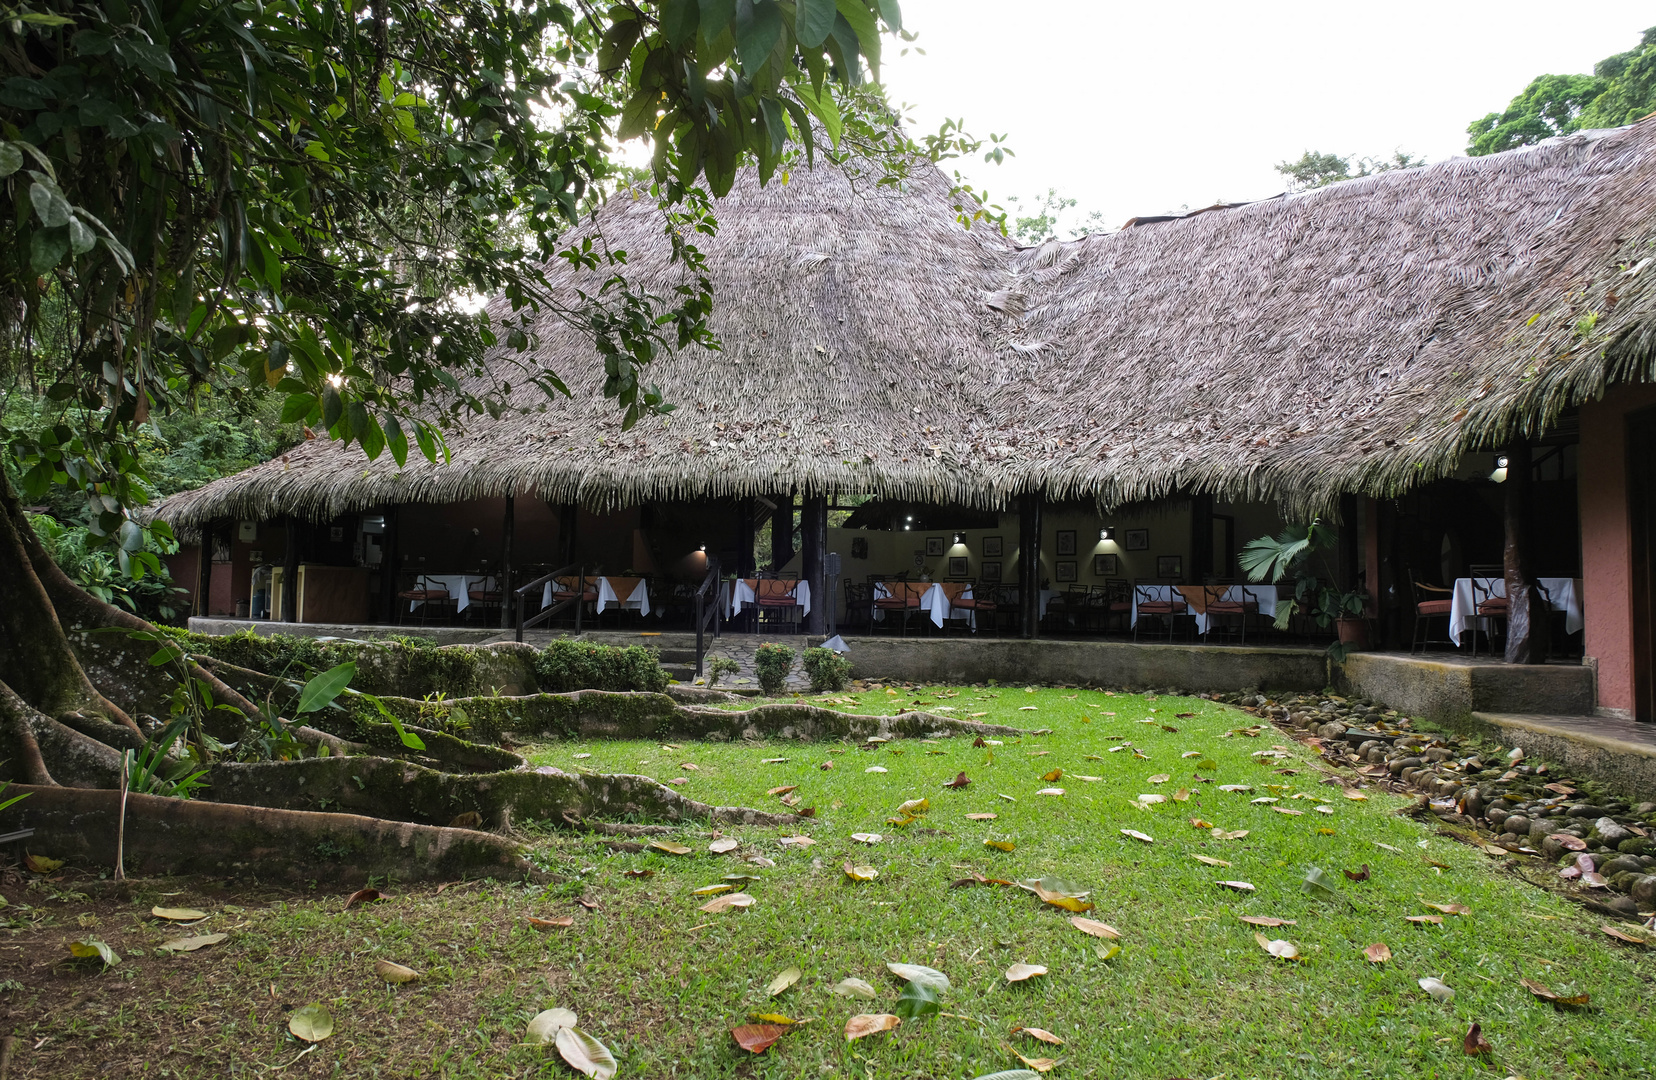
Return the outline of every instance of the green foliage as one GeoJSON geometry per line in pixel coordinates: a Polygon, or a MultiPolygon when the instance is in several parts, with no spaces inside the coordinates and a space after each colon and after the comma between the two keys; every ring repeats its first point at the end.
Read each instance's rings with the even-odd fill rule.
{"type": "Polygon", "coordinates": [[[802,665],[809,676],[811,689],[815,691],[837,691],[844,688],[851,675],[852,662],[833,650],[819,647],[806,648],[802,654],[802,665]]]}
{"type": "Polygon", "coordinates": [[[764,643],[757,648],[755,662],[755,673],[761,688],[766,694],[775,695],[783,691],[788,674],[792,668],[796,657],[795,650],[785,645],[774,643],[764,643]]]}
{"type": "MultiPolygon", "coordinates": [[[[89,593],[107,603],[118,604],[153,622],[172,622],[183,614],[178,604],[185,591],[174,586],[164,564],[156,562],[157,570],[136,579],[122,570],[116,558],[85,526],[61,523],[46,515],[26,514],[27,519],[46,552],[66,575],[89,593]]],[[[163,544],[154,538],[146,538],[145,544],[152,554],[163,544]]],[[[169,542],[165,546],[176,547],[169,542]]]]}
{"type": "MultiPolygon", "coordinates": [[[[1357,590],[1341,591],[1332,584],[1337,577],[1321,554],[1332,548],[1337,541],[1337,531],[1315,518],[1309,525],[1288,527],[1276,537],[1260,537],[1248,542],[1237,556],[1238,566],[1255,582],[1268,580],[1276,584],[1293,577],[1292,598],[1278,601],[1275,621],[1278,629],[1286,629],[1292,616],[1297,613],[1311,617],[1319,627],[1326,629],[1337,619],[1363,617],[1368,599],[1367,594],[1357,590]]],[[[1327,649],[1333,660],[1343,660],[1348,648],[1336,642],[1327,649]]]]}
{"type": "Polygon", "coordinates": [[[1626,125],[1656,111],[1656,27],[1645,31],[1638,48],[1608,57],[1595,65],[1593,74],[1539,75],[1499,113],[1492,112],[1468,126],[1470,156],[1495,153],[1577,131],[1626,125]]]}
{"type": "Polygon", "coordinates": [[[659,693],[665,690],[669,680],[668,674],[659,665],[658,650],[641,646],[607,646],[575,639],[554,639],[535,659],[535,672],[544,692],[561,693],[587,689],[610,691],[643,691],[659,693]]]}
{"type": "MultiPolygon", "coordinates": [[[[1007,197],[1012,225],[1009,233],[1018,243],[1027,246],[1037,246],[1047,240],[1060,237],[1059,220],[1066,212],[1077,207],[1077,199],[1061,196],[1054,187],[1048,189],[1045,193],[1034,198],[1026,209],[1017,196],[1007,197]]],[[[1101,212],[1094,210],[1080,220],[1062,229],[1062,239],[1075,239],[1090,232],[1102,231],[1105,226],[1101,212]]]]}
{"type": "Polygon", "coordinates": [[[723,676],[735,676],[740,670],[740,665],[734,658],[722,656],[715,656],[707,658],[707,680],[709,686],[715,685],[723,676]]]}
{"type": "Polygon", "coordinates": [[[1418,167],[1427,163],[1424,158],[1416,158],[1399,148],[1388,158],[1342,156],[1313,150],[1306,150],[1296,162],[1279,162],[1274,168],[1287,179],[1290,191],[1309,190],[1340,181],[1353,179],[1393,170],[1418,167]]]}
{"type": "Polygon", "coordinates": [[[330,640],[283,634],[258,635],[249,630],[230,635],[214,636],[174,631],[171,636],[191,652],[201,654],[235,665],[283,677],[304,678],[353,661],[360,666],[370,658],[390,656],[399,669],[418,672],[423,679],[459,695],[475,694],[479,680],[477,656],[467,649],[439,649],[435,641],[425,638],[394,636],[372,641],[330,640]]]}
{"type": "Polygon", "coordinates": [[[128,787],[132,792],[185,799],[193,798],[206,785],[207,770],[196,768],[198,762],[189,755],[175,761],[169,759],[173,746],[189,727],[188,718],[177,717],[134,754],[130,751],[123,752],[123,762],[127,772],[128,787]]]}

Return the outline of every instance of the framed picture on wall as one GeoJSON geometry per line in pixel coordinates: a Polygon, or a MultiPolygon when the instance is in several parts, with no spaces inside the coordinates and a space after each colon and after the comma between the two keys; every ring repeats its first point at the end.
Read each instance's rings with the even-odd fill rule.
{"type": "Polygon", "coordinates": [[[869,558],[869,550],[867,537],[857,537],[852,539],[851,546],[851,558],[865,560],[869,558]]]}
{"type": "Polygon", "coordinates": [[[924,569],[927,555],[924,549],[914,550],[913,559],[913,567],[916,569],[924,569]]]}
{"type": "Polygon", "coordinates": [[[1170,578],[1177,579],[1182,577],[1182,557],[1175,555],[1163,555],[1157,557],[1157,576],[1161,578],[1170,578]]]}
{"type": "Polygon", "coordinates": [[[1148,529],[1129,529],[1122,532],[1122,545],[1124,550],[1130,551],[1147,550],[1149,546],[1148,529]]]}
{"type": "Polygon", "coordinates": [[[982,540],[982,555],[987,558],[1001,558],[1003,553],[1002,544],[1003,540],[1002,536],[984,536],[982,540]]]}
{"type": "Polygon", "coordinates": [[[944,555],[945,551],[945,537],[937,536],[939,537],[927,537],[925,541],[925,553],[927,557],[940,557],[944,555]]]}
{"type": "Polygon", "coordinates": [[[986,584],[998,584],[1002,579],[1002,562],[997,561],[985,561],[980,564],[980,580],[986,584]]]}
{"type": "Polygon", "coordinates": [[[1115,554],[1095,554],[1093,558],[1093,572],[1095,576],[1116,576],[1119,572],[1119,557],[1115,554]]]}
{"type": "Polygon", "coordinates": [[[948,575],[953,578],[965,578],[968,573],[968,558],[963,556],[953,556],[948,559],[948,575]]]}
{"type": "Polygon", "coordinates": [[[1074,556],[1076,552],[1077,530],[1061,530],[1056,533],[1056,546],[1055,555],[1060,556],[1074,556]]]}
{"type": "Polygon", "coordinates": [[[1075,560],[1062,560],[1055,563],[1055,580],[1059,582],[1077,582],[1078,565],[1075,560]]]}

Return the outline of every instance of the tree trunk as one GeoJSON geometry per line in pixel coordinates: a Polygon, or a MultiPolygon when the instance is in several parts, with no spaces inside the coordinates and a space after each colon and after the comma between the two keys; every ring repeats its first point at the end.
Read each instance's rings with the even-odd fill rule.
{"type": "Polygon", "coordinates": [[[1507,448],[1507,474],[1503,484],[1505,541],[1504,554],[1505,591],[1509,603],[1504,660],[1510,664],[1540,664],[1545,662],[1549,651],[1551,622],[1548,606],[1537,585],[1529,557],[1528,529],[1529,493],[1532,469],[1532,455],[1528,440],[1517,438],[1507,448]]]}

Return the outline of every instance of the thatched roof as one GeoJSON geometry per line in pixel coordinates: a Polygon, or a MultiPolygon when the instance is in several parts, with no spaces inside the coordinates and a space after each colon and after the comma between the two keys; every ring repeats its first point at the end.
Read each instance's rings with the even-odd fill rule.
{"type": "MultiPolygon", "coordinates": [[[[1616,380],[1651,380],[1656,360],[1656,121],[1610,132],[1584,133],[1518,151],[1393,172],[1300,194],[1020,251],[987,229],[957,225],[943,177],[926,171],[903,192],[861,187],[825,166],[762,189],[750,174],[717,206],[718,236],[705,242],[723,353],[694,348],[654,363],[649,375],[680,408],[623,434],[590,347],[575,328],[545,319],[538,354],[574,391],[539,412],[480,421],[454,440],[451,464],[367,462],[358,450],[314,440],[277,460],[169,499],[159,512],[177,525],[228,517],[323,516],[382,503],[453,500],[512,492],[593,505],[762,493],[795,488],[991,506],[1024,489],[1115,505],[1182,490],[1282,499],[1302,509],[1323,505],[1340,490],[1386,493],[1449,472],[1467,449],[1494,445],[1518,426],[1533,431],[1616,380]]],[[[599,213],[604,236],[628,252],[633,283],[666,295],[682,271],[668,262],[660,215],[647,200],[620,199],[599,213]]],[[[565,271],[569,288],[596,289],[599,277],[565,271]]]]}

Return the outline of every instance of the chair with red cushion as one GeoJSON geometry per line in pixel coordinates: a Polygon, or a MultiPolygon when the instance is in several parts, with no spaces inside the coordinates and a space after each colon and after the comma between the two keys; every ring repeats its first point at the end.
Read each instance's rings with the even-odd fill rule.
{"type": "Polygon", "coordinates": [[[1000,606],[993,597],[993,590],[988,590],[980,596],[975,582],[966,582],[967,589],[961,591],[972,591],[972,596],[957,595],[951,599],[951,611],[956,608],[968,611],[975,616],[975,629],[980,632],[984,627],[984,619],[998,633],[996,618],[1000,606]]]}
{"type": "Polygon", "coordinates": [[[876,597],[873,604],[875,610],[897,615],[900,633],[906,637],[906,627],[910,616],[921,608],[921,601],[925,591],[930,586],[922,582],[913,583],[893,580],[884,583],[888,595],[876,597]]]}
{"type": "Polygon", "coordinates": [[[796,593],[800,582],[796,579],[782,579],[762,575],[753,582],[759,620],[762,624],[787,626],[791,632],[798,632],[802,608],[796,593]]]}
{"type": "Polygon", "coordinates": [[[425,625],[433,612],[437,612],[445,605],[452,602],[450,592],[440,583],[427,580],[423,574],[416,577],[412,587],[398,592],[398,599],[408,604],[407,608],[399,604],[398,619],[400,624],[414,605],[418,605],[421,625],[425,625]]]}
{"type": "Polygon", "coordinates": [[[474,609],[478,612],[484,626],[492,626],[499,622],[499,610],[503,601],[503,594],[499,589],[489,588],[485,583],[479,582],[471,586],[468,590],[469,607],[468,612],[474,609]],[[490,612],[494,612],[494,619],[490,618],[490,612]]]}
{"type": "MultiPolygon", "coordinates": [[[[1412,568],[1408,573],[1415,613],[1414,627],[1411,640],[1411,655],[1421,652],[1434,640],[1429,638],[1430,620],[1438,618],[1444,619],[1447,630],[1452,608],[1452,593],[1449,588],[1425,584],[1417,580],[1412,568]]],[[[1446,637],[1436,642],[1451,645],[1457,644],[1446,637]]]]}
{"type": "Polygon", "coordinates": [[[1188,612],[1188,605],[1177,592],[1157,579],[1140,580],[1135,583],[1136,607],[1138,617],[1134,624],[1134,642],[1138,640],[1139,629],[1147,616],[1164,620],[1167,626],[1167,640],[1171,643],[1175,618],[1188,612]],[[1170,590],[1163,599],[1162,587],[1170,590]]]}
{"type": "Polygon", "coordinates": [[[1217,617],[1238,619],[1240,627],[1240,644],[1245,645],[1248,616],[1259,614],[1259,603],[1245,592],[1237,594],[1242,599],[1225,599],[1235,588],[1234,584],[1218,583],[1204,586],[1209,630],[1206,637],[1210,637],[1217,617]]]}

